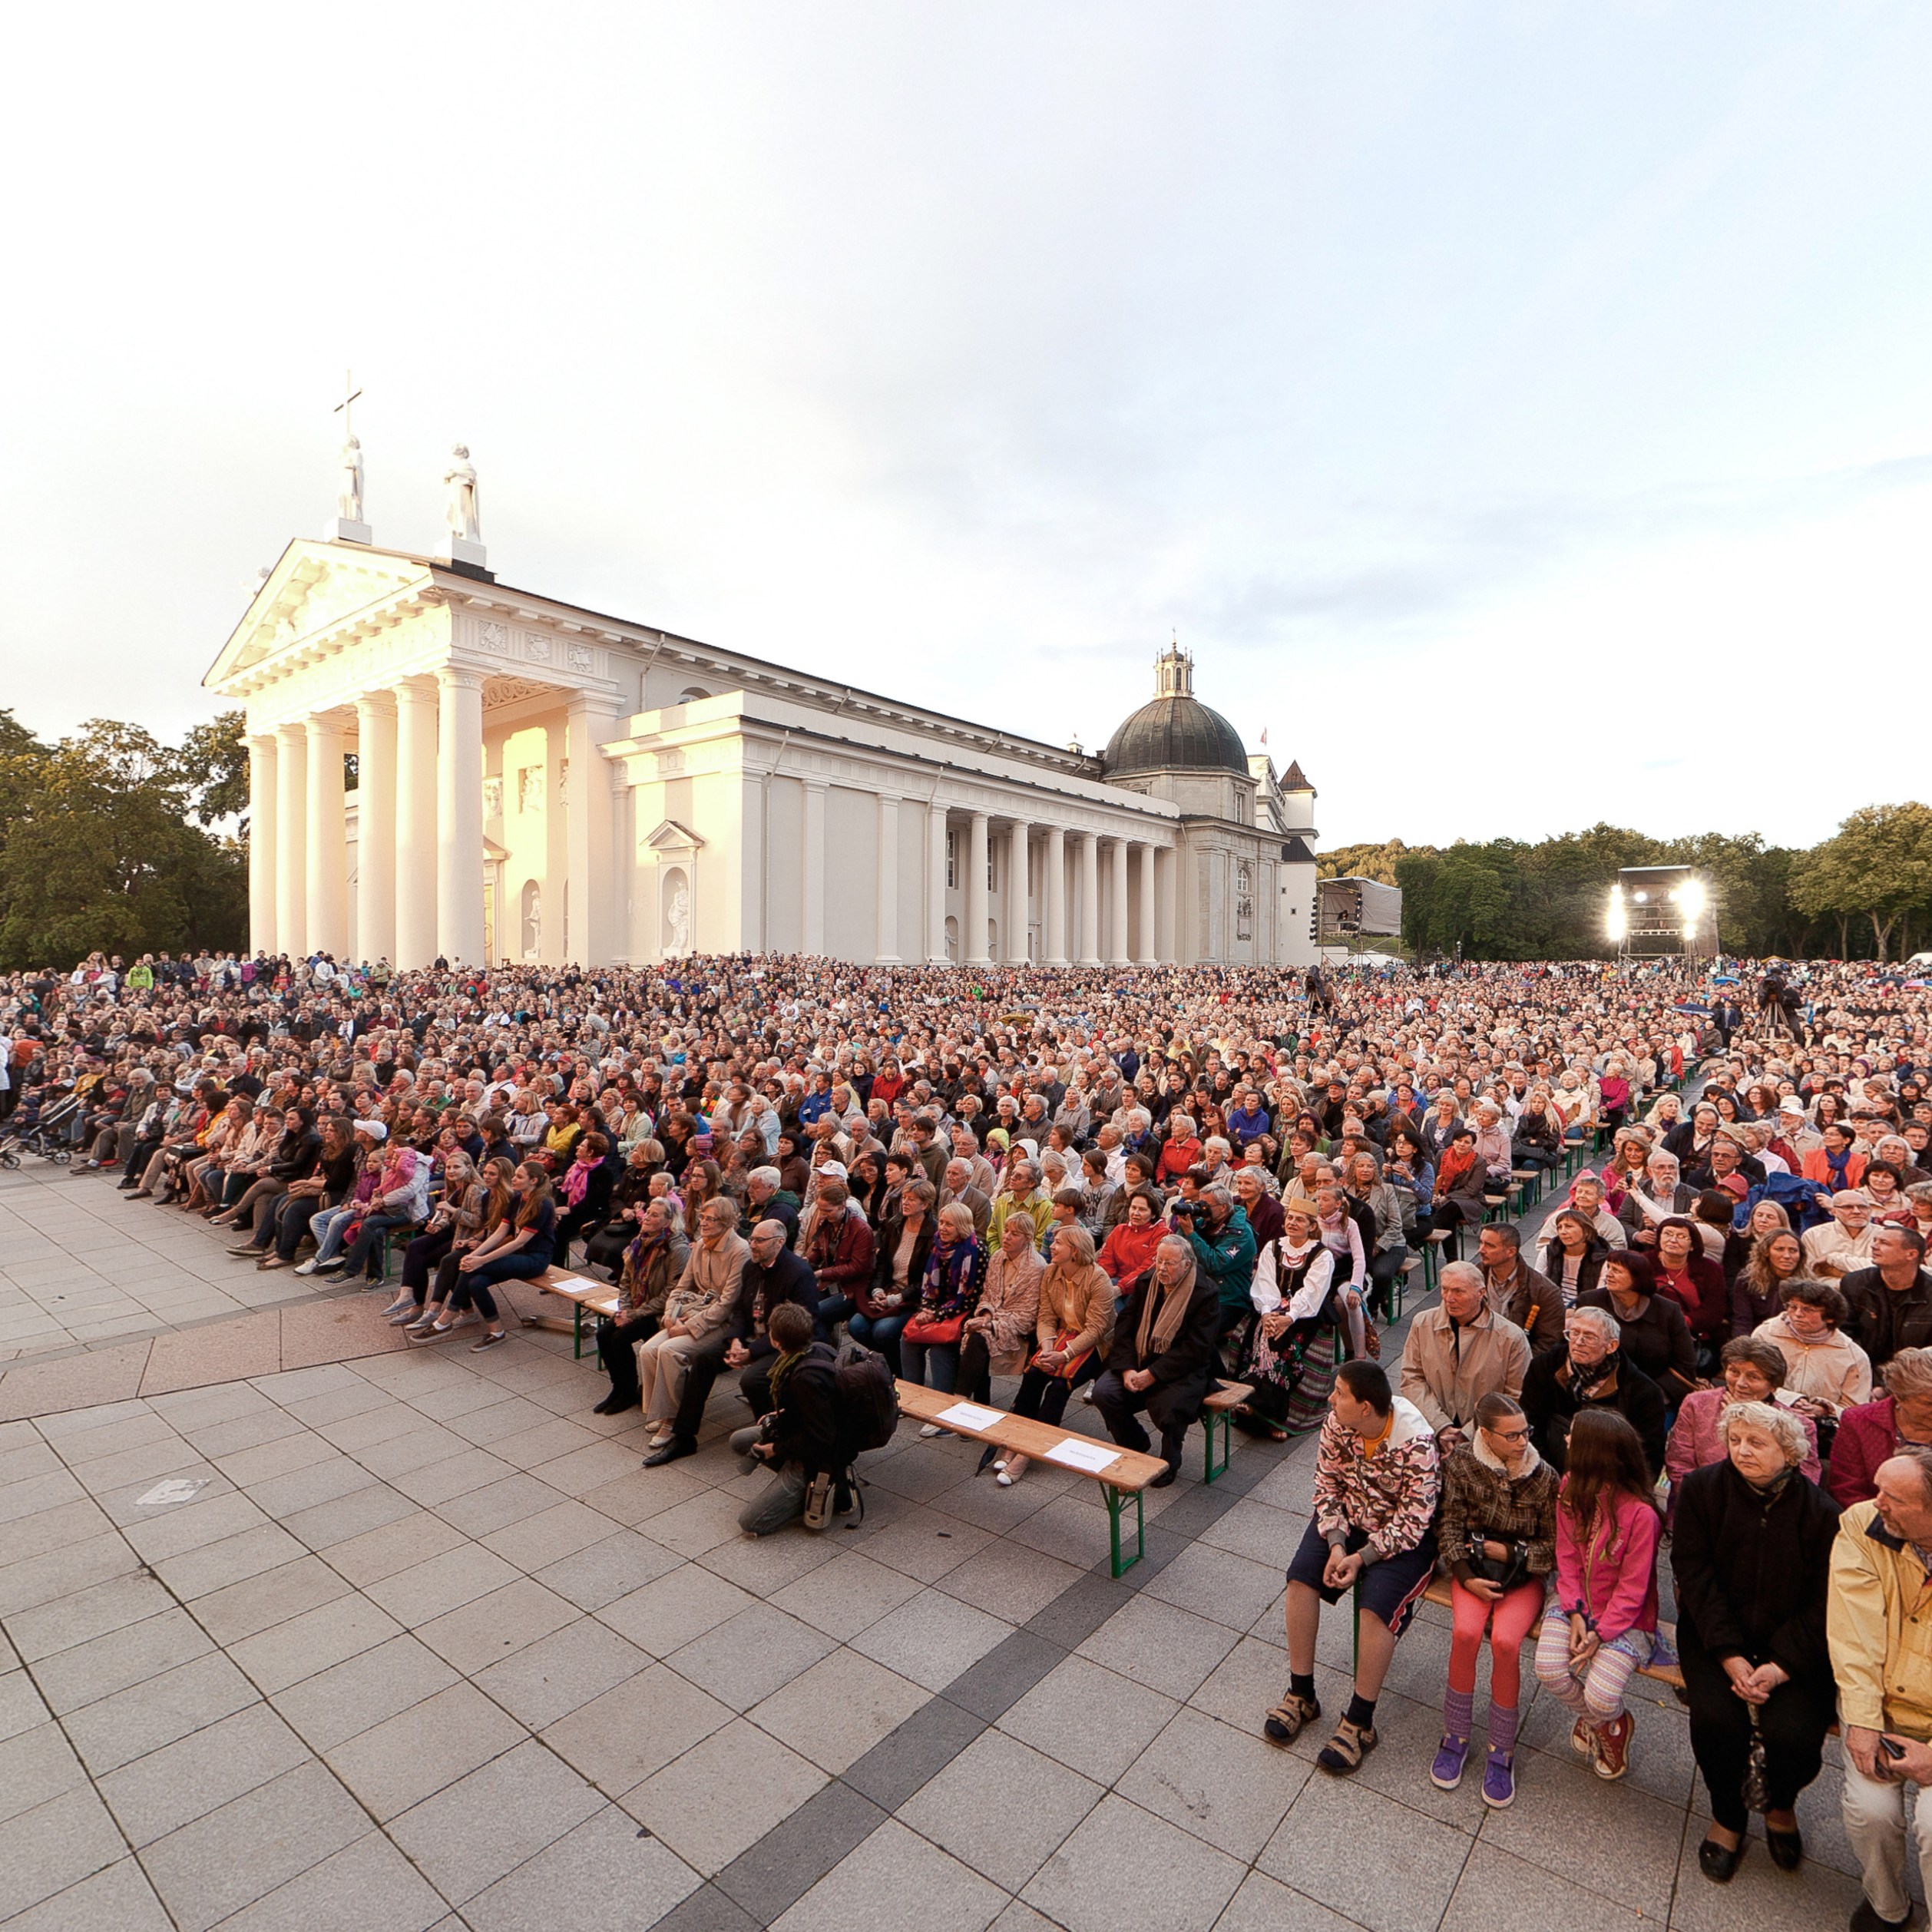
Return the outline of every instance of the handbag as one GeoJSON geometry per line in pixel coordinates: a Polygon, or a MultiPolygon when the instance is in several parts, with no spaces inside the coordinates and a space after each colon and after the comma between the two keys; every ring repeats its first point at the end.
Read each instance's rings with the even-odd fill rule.
{"type": "Polygon", "coordinates": [[[901,1332],[901,1340],[917,1346],[941,1346],[956,1345],[961,1341],[965,1317],[961,1314],[950,1318],[931,1320],[917,1316],[908,1321],[901,1332]]]}
{"type": "MultiPolygon", "coordinates": [[[[1070,1381],[1093,1352],[1090,1348],[1070,1357],[1062,1368],[1050,1370],[1042,1368],[1040,1372],[1070,1381]]],[[[1062,1331],[1057,1335],[1053,1350],[1046,1352],[1064,1353],[1070,1343],[1077,1338],[1075,1332],[1062,1331]]],[[[1037,1368],[1040,1366],[1037,1352],[1031,1365],[1037,1368]]]]}
{"type": "Polygon", "coordinates": [[[1504,1594],[1529,1580],[1526,1548],[1520,1543],[1512,1544],[1509,1557],[1500,1560],[1486,1555],[1482,1546],[1487,1539],[1479,1535],[1471,1537],[1465,1557],[1474,1576],[1497,1586],[1504,1594]]]}

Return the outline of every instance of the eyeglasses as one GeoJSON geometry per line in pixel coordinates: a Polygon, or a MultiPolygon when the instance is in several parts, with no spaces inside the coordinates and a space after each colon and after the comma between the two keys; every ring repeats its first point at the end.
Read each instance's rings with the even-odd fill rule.
{"type": "Polygon", "coordinates": [[[1484,1433],[1500,1441],[1514,1442],[1527,1441],[1532,1432],[1527,1424],[1520,1427],[1508,1430],[1485,1427],[1484,1433]]]}

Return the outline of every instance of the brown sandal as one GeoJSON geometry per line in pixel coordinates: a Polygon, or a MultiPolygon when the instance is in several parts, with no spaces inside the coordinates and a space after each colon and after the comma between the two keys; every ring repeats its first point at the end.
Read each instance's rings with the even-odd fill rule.
{"type": "Polygon", "coordinates": [[[1290,1689],[1277,1705],[1269,1710],[1264,1719],[1263,1735],[1266,1741],[1279,1747],[1286,1748],[1306,1725],[1319,1719],[1322,1712],[1318,1700],[1304,1698],[1290,1689]]]}

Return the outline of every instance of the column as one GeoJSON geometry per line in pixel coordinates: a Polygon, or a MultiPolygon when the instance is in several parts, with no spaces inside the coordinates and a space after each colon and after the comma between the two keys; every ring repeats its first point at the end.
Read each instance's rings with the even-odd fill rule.
{"type": "Polygon", "coordinates": [[[948,825],[946,808],[935,798],[928,802],[927,811],[928,843],[925,878],[927,918],[927,955],[929,963],[945,964],[946,870],[948,825]]]}
{"type": "Polygon", "coordinates": [[[829,782],[807,778],[803,782],[801,865],[802,924],[801,951],[808,954],[823,955],[825,951],[825,928],[826,796],[829,782]]]}
{"type": "Polygon", "coordinates": [[[273,953],[276,948],[276,920],[277,745],[273,733],[251,734],[247,739],[250,773],[250,948],[253,953],[273,953]]]}
{"type": "MultiPolygon", "coordinates": [[[[574,963],[584,967],[610,965],[617,949],[618,924],[613,899],[613,824],[614,815],[610,763],[600,748],[602,741],[617,736],[615,710],[580,694],[571,699],[568,715],[567,872],[570,954],[574,963]]],[[[481,891],[481,853],[479,844],[478,891],[481,891]]]]}
{"type": "Polygon", "coordinates": [[[876,882],[875,961],[882,964],[900,964],[898,934],[900,799],[895,795],[881,794],[878,799],[878,853],[876,882]]]}
{"type": "Polygon", "coordinates": [[[965,931],[962,935],[961,957],[963,963],[990,964],[988,938],[989,915],[988,878],[988,815],[982,811],[971,813],[970,845],[967,863],[965,931]]]}
{"type": "Polygon", "coordinates": [[[1077,835],[1078,889],[1080,928],[1077,962],[1083,965],[1099,965],[1101,962],[1099,950],[1098,835],[1086,831],[1077,835]]]}
{"type": "MultiPolygon", "coordinates": [[[[396,967],[414,971],[429,966],[437,951],[438,867],[437,792],[438,693],[433,680],[410,678],[397,685],[395,693],[397,710],[397,765],[395,837],[396,967]]],[[[514,917],[514,908],[499,910],[499,919],[514,917]]]]}
{"type": "Polygon", "coordinates": [[[1004,955],[1009,962],[1026,962],[1030,926],[1030,826],[1026,820],[1015,819],[1007,832],[1007,858],[1004,922],[1007,942],[1004,955]]]}
{"type": "Polygon", "coordinates": [[[545,727],[543,812],[544,862],[540,894],[540,915],[538,942],[539,962],[558,967],[577,953],[571,938],[576,897],[568,889],[571,872],[569,827],[571,814],[567,766],[571,762],[567,716],[551,720],[545,727]]]}
{"type": "Polygon", "coordinates": [[[1047,827],[1044,858],[1045,877],[1044,882],[1042,954],[1044,964],[1063,966],[1069,963],[1065,899],[1064,832],[1062,827],[1054,824],[1047,827]]]}
{"type": "Polygon", "coordinates": [[[1133,956],[1141,963],[1152,963],[1156,957],[1154,935],[1156,921],[1155,849],[1150,844],[1138,841],[1133,848],[1138,868],[1139,892],[1133,956]]]}
{"type": "Polygon", "coordinates": [[[1112,843],[1110,857],[1110,946],[1108,957],[1110,963],[1125,964],[1130,961],[1128,925],[1128,872],[1127,841],[1117,839],[1112,843]]]}
{"type": "Polygon", "coordinates": [[[453,965],[483,964],[482,679],[479,673],[446,666],[438,673],[438,696],[436,839],[436,950],[453,965]]]}
{"type": "Polygon", "coordinates": [[[293,958],[306,955],[306,916],[307,733],[303,723],[280,726],[277,732],[276,832],[276,941],[278,949],[293,958]]]}
{"type": "Polygon", "coordinates": [[[394,696],[385,690],[358,698],[358,873],[356,898],[358,945],[362,958],[370,963],[387,958],[393,965],[396,953],[396,849],[397,720],[394,696]]]}
{"type": "Polygon", "coordinates": [[[306,863],[306,942],[309,951],[328,953],[339,960],[346,954],[347,905],[344,763],[346,745],[343,729],[330,717],[312,717],[306,721],[307,744],[306,772],[308,852],[306,863]]]}
{"type": "MultiPolygon", "coordinates": [[[[740,840],[742,890],[740,928],[742,950],[762,954],[766,949],[767,861],[766,847],[767,796],[766,774],[760,771],[747,769],[744,773],[740,840]]],[[[636,789],[630,787],[632,825],[619,867],[620,875],[634,892],[636,845],[636,789]]],[[[650,955],[633,948],[632,961],[640,962],[650,955]]]]}
{"type": "Polygon", "coordinates": [[[1170,847],[1156,852],[1156,868],[1158,894],[1156,948],[1160,959],[1165,963],[1176,963],[1179,958],[1178,911],[1178,884],[1181,854],[1178,847],[1170,847]]]}

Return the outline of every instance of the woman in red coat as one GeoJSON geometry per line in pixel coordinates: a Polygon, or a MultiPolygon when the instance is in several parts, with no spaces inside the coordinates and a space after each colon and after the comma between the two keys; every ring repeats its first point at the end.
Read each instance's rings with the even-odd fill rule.
{"type": "Polygon", "coordinates": [[[1879,1372],[1887,1393],[1871,1402],[1846,1409],[1840,1415],[1825,1486],[1843,1508],[1874,1497],[1876,1470],[1906,1444],[1932,1445],[1932,1348],[1901,1348],[1879,1372]]]}

